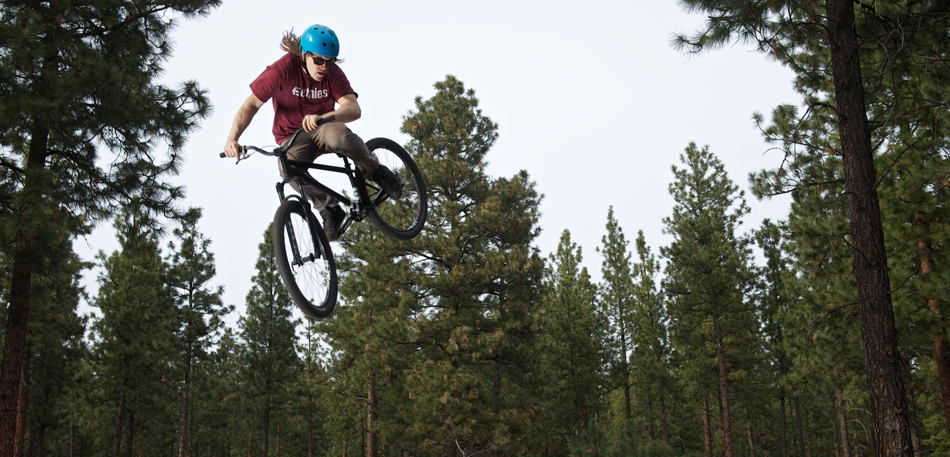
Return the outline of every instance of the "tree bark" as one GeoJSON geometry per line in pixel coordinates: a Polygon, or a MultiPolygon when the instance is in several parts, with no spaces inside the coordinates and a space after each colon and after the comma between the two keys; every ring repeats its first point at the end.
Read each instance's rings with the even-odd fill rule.
{"type": "Polygon", "coordinates": [[[134,453],[134,435],[135,427],[134,414],[129,410],[128,417],[128,433],[126,447],[126,457],[133,457],[134,453]]]}
{"type": "Polygon", "coordinates": [[[717,357],[719,380],[718,387],[719,387],[721,411],[721,422],[723,449],[723,457],[734,457],[734,449],[732,437],[731,420],[729,408],[728,391],[727,370],[723,342],[722,330],[720,325],[718,313],[714,312],[712,314],[717,357]]]}
{"type": "Polygon", "coordinates": [[[712,440],[712,434],[710,420],[708,400],[704,394],[702,402],[703,437],[704,438],[705,454],[706,457],[713,457],[712,440]]]}
{"type": "MultiPolygon", "coordinates": [[[[946,338],[946,326],[943,313],[937,297],[926,297],[927,305],[931,312],[934,323],[931,330],[933,341],[938,378],[941,390],[942,406],[948,433],[950,433],[950,345],[946,338]]],[[[932,256],[932,240],[928,237],[918,238],[918,253],[921,265],[921,276],[925,282],[930,282],[932,274],[935,270],[935,263],[932,256]]],[[[918,212],[915,216],[915,224],[919,227],[925,229],[929,226],[929,220],[925,214],[918,212]]]]}
{"type": "Polygon", "coordinates": [[[832,420],[832,425],[834,444],[834,453],[835,457],[842,457],[839,443],[841,442],[839,428],[837,420],[832,420]]]}
{"type": "MultiPolygon", "coordinates": [[[[27,427],[27,403],[29,395],[29,359],[27,363],[23,364],[21,368],[20,378],[22,381],[19,387],[19,391],[17,399],[16,418],[16,434],[14,446],[14,454],[19,457],[23,454],[25,435],[25,431],[27,427]]],[[[29,343],[26,344],[26,354],[30,355],[29,343]]]]}
{"type": "Polygon", "coordinates": [[[122,435],[122,427],[123,423],[122,420],[125,413],[125,393],[124,391],[125,381],[124,378],[120,384],[123,388],[122,392],[120,392],[118,408],[114,430],[113,457],[119,457],[122,435]]]}
{"type": "MultiPolygon", "coordinates": [[[[0,457],[22,457],[22,445],[26,427],[17,428],[20,404],[18,400],[21,386],[25,386],[26,382],[23,373],[29,370],[29,354],[27,346],[27,326],[31,302],[32,274],[36,262],[44,255],[41,242],[38,247],[34,240],[28,240],[20,233],[13,236],[13,264],[3,359],[0,365],[0,457]],[[18,441],[20,453],[16,453],[18,441]]],[[[27,202],[19,204],[13,211],[20,214],[29,209],[22,207],[40,203],[48,193],[40,181],[39,174],[45,167],[45,160],[48,154],[49,124],[46,120],[34,119],[30,132],[29,153],[27,159],[24,187],[18,192],[22,195],[34,195],[27,202]]],[[[59,46],[53,31],[49,31],[43,39],[48,51],[35,85],[37,93],[45,92],[49,85],[49,77],[57,72],[56,66],[59,46]]],[[[22,406],[24,412],[28,405],[24,402],[22,406]]]]}
{"type": "Polygon", "coordinates": [[[788,457],[787,438],[786,409],[786,396],[783,389],[780,394],[780,440],[782,457],[788,457]]]}
{"type": "Polygon", "coordinates": [[[798,443],[801,457],[807,457],[804,436],[803,425],[799,401],[797,396],[793,394],[792,399],[796,421],[798,443]]]}
{"type": "Polygon", "coordinates": [[[756,445],[752,429],[751,423],[751,419],[747,407],[743,407],[744,417],[745,415],[747,438],[750,449],[750,453],[752,457],[756,457],[756,445]]]}
{"type": "Polygon", "coordinates": [[[872,445],[876,456],[883,457],[911,456],[912,452],[904,388],[901,377],[892,302],[889,292],[889,282],[880,209],[876,189],[876,180],[870,134],[867,118],[855,23],[853,0],[827,0],[827,20],[837,112],[846,186],[854,256],[854,271],[856,279],[872,419],[872,445]]]}
{"type": "Polygon", "coordinates": [[[20,457],[21,453],[17,455],[17,442],[22,443],[25,431],[18,426],[19,408],[26,408],[26,403],[20,404],[21,389],[25,388],[24,371],[29,371],[29,356],[26,346],[26,333],[29,311],[32,270],[30,266],[34,261],[32,251],[27,247],[25,242],[19,242],[15,250],[9,307],[7,313],[7,325],[4,348],[4,355],[0,369],[0,457],[20,457]]]}

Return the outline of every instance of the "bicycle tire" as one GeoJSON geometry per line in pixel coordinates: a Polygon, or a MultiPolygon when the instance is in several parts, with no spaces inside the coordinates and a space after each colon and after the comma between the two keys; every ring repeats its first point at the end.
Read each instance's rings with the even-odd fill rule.
{"type": "Polygon", "coordinates": [[[283,202],[276,212],[272,230],[273,247],[280,275],[287,291],[293,301],[307,316],[315,319],[324,318],[331,314],[336,304],[338,288],[336,268],[329,242],[319,223],[306,209],[299,200],[290,199],[283,202]]]}
{"type": "MultiPolygon", "coordinates": [[[[412,157],[394,141],[384,138],[375,138],[366,142],[367,146],[376,156],[381,163],[398,175],[403,182],[403,191],[400,200],[394,200],[387,197],[383,203],[369,211],[367,215],[373,225],[389,237],[397,241],[408,240],[417,236],[423,228],[427,215],[427,204],[426,189],[423,177],[412,157]]],[[[374,183],[367,181],[367,191],[371,201],[377,200],[384,191],[374,183]]]]}

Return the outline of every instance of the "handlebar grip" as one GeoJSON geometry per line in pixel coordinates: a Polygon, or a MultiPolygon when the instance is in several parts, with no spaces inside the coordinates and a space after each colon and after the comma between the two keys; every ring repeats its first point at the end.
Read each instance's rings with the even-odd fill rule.
{"type": "MultiPolygon", "coordinates": [[[[241,145],[238,146],[239,150],[239,157],[244,155],[245,153],[246,155],[246,150],[245,146],[239,146],[241,145]]],[[[226,158],[227,156],[226,152],[222,152],[218,154],[220,158],[226,158]]]]}
{"type": "Polygon", "coordinates": [[[326,123],[331,122],[335,120],[335,115],[332,115],[325,117],[318,120],[317,123],[318,126],[322,125],[326,123]]]}

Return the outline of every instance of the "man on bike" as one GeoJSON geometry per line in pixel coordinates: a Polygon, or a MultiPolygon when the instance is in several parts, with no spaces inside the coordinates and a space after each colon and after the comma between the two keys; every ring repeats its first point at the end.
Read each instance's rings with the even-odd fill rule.
{"type": "MultiPolygon", "coordinates": [[[[361,112],[356,93],[350,85],[346,76],[338,65],[339,41],[334,31],[325,26],[316,24],[308,27],[299,38],[292,31],[284,34],[280,48],[287,53],[267,68],[250,84],[251,94],[240,107],[234,119],[224,150],[228,157],[237,157],[239,153],[239,139],[259,109],[267,100],[272,99],[275,112],[273,130],[277,143],[286,148],[288,158],[303,162],[312,162],[321,155],[327,153],[339,153],[351,159],[367,177],[380,185],[393,199],[401,197],[402,184],[397,176],[385,166],[381,166],[360,137],[353,133],[345,124],[360,119],[361,112]],[[293,144],[286,144],[300,127],[307,133],[298,135],[293,144]],[[318,126],[318,120],[334,115],[333,121],[318,126]]],[[[329,240],[335,240],[346,214],[334,198],[312,186],[305,186],[306,194],[323,218],[323,226],[329,240]]],[[[292,184],[296,191],[301,191],[296,184],[292,184]]],[[[285,170],[279,172],[286,178],[285,170]]]]}

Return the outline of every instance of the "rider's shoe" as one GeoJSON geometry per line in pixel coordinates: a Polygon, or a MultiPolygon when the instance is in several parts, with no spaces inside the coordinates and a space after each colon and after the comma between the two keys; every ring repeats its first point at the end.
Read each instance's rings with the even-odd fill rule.
{"type": "Polygon", "coordinates": [[[329,241],[335,241],[339,235],[340,228],[346,216],[345,211],[338,205],[321,209],[320,214],[323,220],[323,228],[329,241]]]}
{"type": "Polygon", "coordinates": [[[399,177],[384,165],[379,165],[376,171],[372,174],[371,179],[381,186],[386,191],[389,196],[395,200],[401,199],[402,194],[403,184],[399,177]]]}

